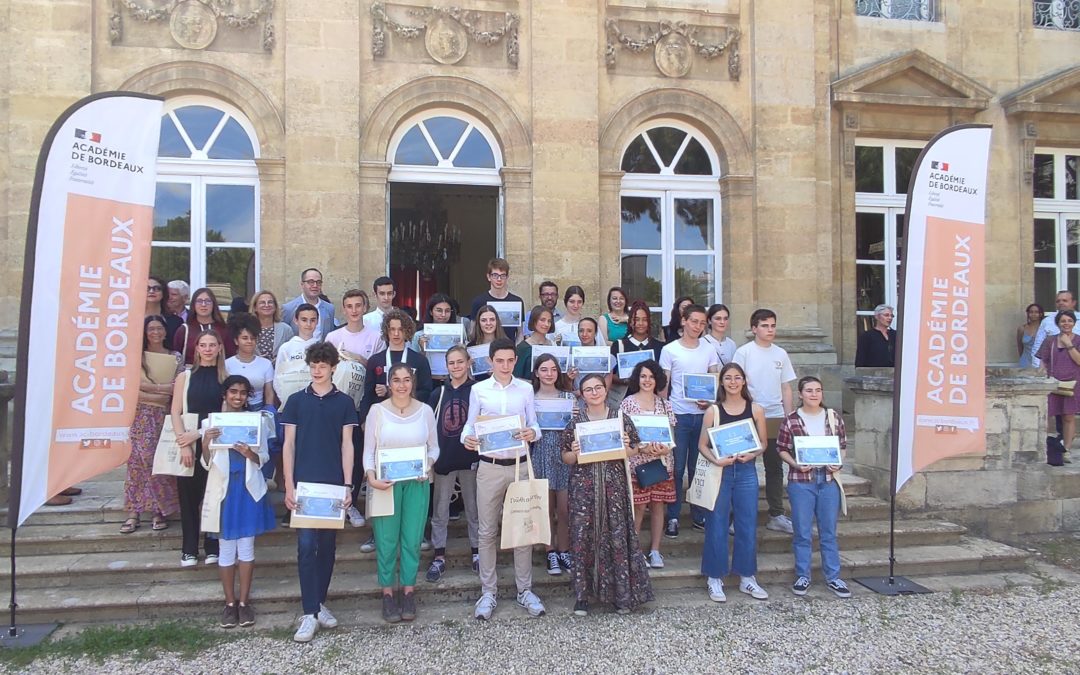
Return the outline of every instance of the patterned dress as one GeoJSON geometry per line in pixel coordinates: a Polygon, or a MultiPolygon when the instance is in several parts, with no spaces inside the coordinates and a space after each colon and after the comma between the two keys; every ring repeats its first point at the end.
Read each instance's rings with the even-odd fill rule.
{"type": "MultiPolygon", "coordinates": [[[[127,475],[125,483],[125,509],[130,512],[159,514],[166,515],[179,511],[178,496],[175,476],[152,476],[154,456],[165,418],[168,412],[164,407],[140,402],[136,406],[135,418],[130,429],[131,453],[127,462],[127,475]]],[[[177,362],[176,376],[183,371],[183,363],[179,353],[173,352],[177,362]]]]}
{"type": "MultiPolygon", "coordinates": [[[[536,477],[540,479],[547,479],[549,483],[549,490],[564,491],[568,489],[570,467],[562,461],[561,453],[563,432],[549,430],[542,432],[540,440],[531,444],[531,459],[536,477]]],[[[559,398],[568,399],[575,399],[574,393],[566,392],[560,392],[559,398]]]]}
{"type": "MultiPolygon", "coordinates": [[[[640,553],[624,460],[612,460],[571,466],[569,484],[569,531],[574,564],[571,571],[571,585],[577,600],[586,600],[591,596],[600,602],[612,603],[618,608],[632,609],[654,598],[644,558],[640,553]]],[[[562,436],[563,451],[570,451],[577,423],[589,421],[585,410],[580,409],[562,436]]],[[[618,417],[618,411],[608,407],[608,418],[618,417]]],[[[636,434],[630,426],[631,443],[636,442],[636,434]]]]}
{"type": "MultiPolygon", "coordinates": [[[[632,481],[634,504],[640,505],[652,502],[665,503],[674,503],[676,499],[676,493],[673,475],[673,455],[669,454],[660,457],[668,471],[668,479],[645,488],[639,486],[636,477],[632,474],[632,481]]],[[[667,414],[673,430],[676,424],[676,418],[668,401],[659,396],[654,396],[654,410],[642,410],[633,395],[629,395],[624,398],[620,406],[625,416],[633,414],[667,414]]],[[[642,455],[636,455],[629,458],[631,470],[640,465],[652,461],[653,458],[642,455]]]]}

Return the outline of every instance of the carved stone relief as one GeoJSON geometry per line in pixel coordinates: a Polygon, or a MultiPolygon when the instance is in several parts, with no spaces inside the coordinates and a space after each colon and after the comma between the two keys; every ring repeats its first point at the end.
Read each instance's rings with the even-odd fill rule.
{"type": "Polygon", "coordinates": [[[149,46],[162,46],[146,39],[146,34],[133,40],[125,33],[125,19],[134,20],[136,25],[166,24],[175,44],[185,49],[202,50],[213,46],[219,35],[219,28],[223,25],[232,31],[251,34],[255,28],[257,41],[263,51],[271,52],[277,39],[272,20],[274,0],[113,0],[108,22],[110,43],[114,45],[149,46]]]}
{"type": "Polygon", "coordinates": [[[1038,134],[1036,124],[1031,121],[1024,122],[1024,132],[1021,139],[1022,153],[1022,159],[1021,164],[1023,181],[1025,185],[1029,187],[1033,185],[1034,173],[1034,157],[1038,134]]]}
{"type": "Polygon", "coordinates": [[[655,68],[666,77],[675,78],[685,77],[691,73],[696,59],[701,58],[707,62],[727,54],[727,75],[732,80],[738,80],[741,74],[741,60],[739,52],[740,30],[734,26],[702,26],[664,19],[651,23],[608,18],[605,22],[607,37],[605,60],[609,72],[617,67],[619,49],[635,54],[643,54],[651,52],[655,68]],[[716,36],[710,39],[698,39],[706,31],[716,36]]]}
{"type": "MultiPolygon", "coordinates": [[[[401,44],[395,49],[394,60],[408,60],[421,55],[411,44],[422,36],[423,57],[445,65],[457,64],[465,58],[473,44],[486,48],[505,43],[505,61],[511,68],[517,68],[519,60],[519,41],[518,30],[520,19],[517,13],[470,10],[454,6],[445,7],[437,6],[425,7],[376,2],[371,7],[372,23],[372,52],[375,59],[388,58],[389,41],[400,40],[401,44]]],[[[492,65],[480,59],[474,65],[492,65]]]]}

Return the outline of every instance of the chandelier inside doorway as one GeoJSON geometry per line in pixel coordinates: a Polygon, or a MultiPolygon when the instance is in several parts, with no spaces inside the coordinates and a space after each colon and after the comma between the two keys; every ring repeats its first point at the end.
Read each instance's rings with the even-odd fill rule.
{"type": "Polygon", "coordinates": [[[410,220],[397,222],[392,228],[390,238],[392,243],[391,260],[401,268],[414,268],[424,276],[429,277],[439,270],[458,260],[460,256],[461,234],[459,228],[446,222],[436,223],[429,220],[414,221],[410,220]]]}

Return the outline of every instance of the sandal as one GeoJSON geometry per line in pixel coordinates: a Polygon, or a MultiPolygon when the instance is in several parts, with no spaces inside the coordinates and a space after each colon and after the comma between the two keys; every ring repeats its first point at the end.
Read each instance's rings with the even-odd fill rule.
{"type": "Polygon", "coordinates": [[[138,518],[129,518],[123,522],[119,531],[123,534],[128,534],[133,532],[140,527],[140,522],[138,518]]]}
{"type": "Polygon", "coordinates": [[[169,524],[166,519],[162,516],[154,516],[152,523],[152,531],[161,531],[169,528],[169,524]]]}

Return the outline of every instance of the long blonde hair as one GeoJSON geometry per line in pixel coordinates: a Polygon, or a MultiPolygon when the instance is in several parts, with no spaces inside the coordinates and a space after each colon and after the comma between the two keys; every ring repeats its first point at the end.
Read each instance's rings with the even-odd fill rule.
{"type": "Polygon", "coordinates": [[[224,344],[222,337],[214,330],[208,330],[201,333],[197,338],[195,342],[195,354],[193,360],[193,366],[191,370],[191,377],[201,367],[198,352],[198,344],[205,336],[211,336],[218,342],[219,350],[216,359],[216,365],[218,384],[222,383],[228,375],[225,365],[224,344]]]}

